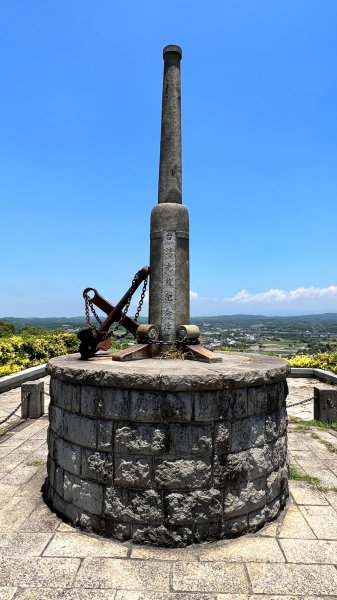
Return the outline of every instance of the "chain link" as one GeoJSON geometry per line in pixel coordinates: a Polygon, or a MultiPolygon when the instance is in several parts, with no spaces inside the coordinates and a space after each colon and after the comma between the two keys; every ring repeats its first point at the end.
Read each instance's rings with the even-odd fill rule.
{"type": "Polygon", "coordinates": [[[19,409],[22,405],[23,401],[27,399],[30,395],[30,392],[27,392],[22,399],[17,407],[9,414],[6,417],[0,421],[0,425],[1,425],[9,420],[11,417],[15,415],[15,414],[19,409]]]}
{"type": "Polygon", "coordinates": [[[314,398],[310,398],[303,400],[296,403],[291,404],[287,404],[287,408],[288,408],[300,405],[307,403],[314,400],[312,399],[314,398]]]}
{"type": "Polygon", "coordinates": [[[337,408],[337,407],[335,403],[329,398],[328,397],[327,401],[329,405],[332,409],[333,410],[335,410],[336,412],[337,408]]]}
{"type": "MultiPolygon", "coordinates": [[[[124,338],[130,333],[127,329],[124,334],[116,335],[116,332],[122,324],[123,320],[126,316],[130,306],[133,294],[137,288],[137,281],[140,271],[138,271],[135,275],[132,281],[128,298],[124,309],[116,325],[108,331],[103,333],[102,340],[106,340],[113,336],[117,341],[124,338]]],[[[86,321],[90,329],[94,330],[97,334],[98,331],[96,327],[91,323],[90,310],[97,322],[101,325],[102,321],[98,315],[91,300],[86,293],[84,297],[85,303],[85,309],[86,321]]],[[[142,289],[139,303],[133,320],[137,322],[144,302],[148,281],[148,277],[145,278],[142,289]]]]}

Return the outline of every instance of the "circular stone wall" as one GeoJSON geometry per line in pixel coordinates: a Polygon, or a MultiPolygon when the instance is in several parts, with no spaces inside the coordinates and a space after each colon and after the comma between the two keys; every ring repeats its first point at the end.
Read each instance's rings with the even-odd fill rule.
{"type": "Polygon", "coordinates": [[[47,502],[61,516],[75,525],[118,539],[162,546],[183,546],[196,542],[232,537],[242,533],[255,530],[276,517],[285,504],[288,494],[286,406],[288,364],[279,358],[243,353],[221,353],[222,362],[211,364],[188,361],[152,359],[125,363],[114,362],[106,356],[83,362],[75,355],[52,359],[48,366],[51,377],[51,390],[48,469],[45,491],[47,502]]]}

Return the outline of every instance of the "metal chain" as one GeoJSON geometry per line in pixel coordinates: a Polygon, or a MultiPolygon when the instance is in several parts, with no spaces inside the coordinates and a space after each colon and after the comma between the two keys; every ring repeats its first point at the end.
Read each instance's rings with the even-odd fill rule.
{"type": "Polygon", "coordinates": [[[0,425],[1,425],[10,419],[18,410],[22,405],[23,401],[25,400],[29,397],[30,393],[31,392],[27,392],[20,402],[18,406],[9,414],[3,419],[0,421],[0,425]]]}
{"type": "MultiPolygon", "coordinates": [[[[123,319],[125,318],[129,309],[132,297],[136,289],[136,283],[140,270],[135,275],[132,281],[129,295],[124,309],[122,312],[119,320],[115,326],[107,332],[103,333],[102,340],[106,340],[113,336],[117,340],[124,339],[129,333],[128,329],[124,334],[116,335],[115,333],[122,324],[123,319]]],[[[91,323],[90,316],[90,310],[97,321],[101,326],[102,322],[95,309],[87,293],[84,298],[85,300],[85,307],[86,321],[89,327],[97,333],[97,328],[91,323]]],[[[148,277],[145,278],[142,290],[140,300],[135,314],[134,321],[138,321],[139,316],[142,309],[147,287],[148,277]]]]}
{"type": "Polygon", "coordinates": [[[335,403],[329,398],[328,397],[327,401],[329,405],[332,409],[333,410],[337,410],[337,407],[335,403]]]}
{"type": "Polygon", "coordinates": [[[293,407],[296,406],[307,403],[313,400],[313,398],[308,398],[310,399],[307,399],[300,401],[296,403],[291,404],[287,404],[287,408],[293,407]]]}

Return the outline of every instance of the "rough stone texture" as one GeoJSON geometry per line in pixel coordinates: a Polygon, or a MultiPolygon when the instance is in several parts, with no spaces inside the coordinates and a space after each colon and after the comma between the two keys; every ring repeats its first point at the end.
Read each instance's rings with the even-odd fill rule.
{"type": "Polygon", "coordinates": [[[115,485],[122,487],[129,487],[140,488],[149,487],[151,484],[151,464],[149,460],[145,458],[131,457],[127,457],[125,458],[116,458],[115,467],[115,485]]]}
{"type": "Polygon", "coordinates": [[[130,522],[148,524],[149,523],[160,524],[162,520],[162,514],[161,497],[159,493],[154,490],[139,491],[129,490],[116,490],[113,486],[106,490],[105,498],[104,513],[116,520],[128,523],[130,522]]]}
{"type": "Polygon", "coordinates": [[[213,489],[193,492],[189,494],[173,493],[166,496],[166,509],[167,519],[170,524],[183,525],[189,523],[197,523],[205,521],[209,522],[222,520],[222,497],[220,491],[213,489]]]}
{"type": "Polygon", "coordinates": [[[285,402],[287,387],[283,380],[287,371],[287,364],[279,359],[241,354],[225,353],[222,363],[207,365],[184,361],[143,360],[135,365],[104,360],[81,362],[72,357],[53,359],[48,367],[51,372],[51,388],[47,498],[54,510],[75,525],[118,539],[159,546],[185,546],[192,543],[234,537],[260,528],[268,521],[275,519],[286,503],[288,492],[286,415],[285,402]]]}
{"type": "Polygon", "coordinates": [[[167,452],[169,443],[167,431],[163,427],[147,425],[134,425],[126,424],[124,425],[117,425],[115,432],[115,452],[120,453],[143,454],[161,454],[167,452]]]}
{"type": "Polygon", "coordinates": [[[204,488],[209,486],[211,478],[211,466],[209,460],[191,459],[177,459],[172,461],[166,460],[163,461],[156,467],[155,480],[159,488],[172,489],[189,489],[204,488]]]}

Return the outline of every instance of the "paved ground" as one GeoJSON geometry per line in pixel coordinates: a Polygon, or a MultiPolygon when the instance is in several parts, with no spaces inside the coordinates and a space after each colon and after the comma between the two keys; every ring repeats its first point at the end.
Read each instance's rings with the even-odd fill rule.
{"type": "MultiPolygon", "coordinates": [[[[331,600],[337,596],[337,438],[333,432],[318,430],[298,430],[299,424],[291,424],[289,430],[289,446],[292,461],[302,472],[319,478],[323,491],[299,481],[291,481],[292,497],[288,507],[277,521],[269,525],[256,534],[245,536],[235,540],[190,547],[186,549],[166,550],[132,546],[80,532],[65,524],[44,505],[39,492],[45,476],[47,416],[38,420],[22,423],[0,439],[0,600],[18,599],[23,600],[227,600],[314,600],[320,598],[331,600]]],[[[289,380],[291,389],[289,404],[299,400],[304,391],[302,380],[289,380]]],[[[298,407],[296,415],[302,417],[302,408],[298,407]]],[[[307,380],[309,392],[313,380],[307,380]]],[[[4,393],[0,399],[0,405],[5,402],[4,393]]],[[[14,403],[13,393],[9,398],[14,403]]]]}

